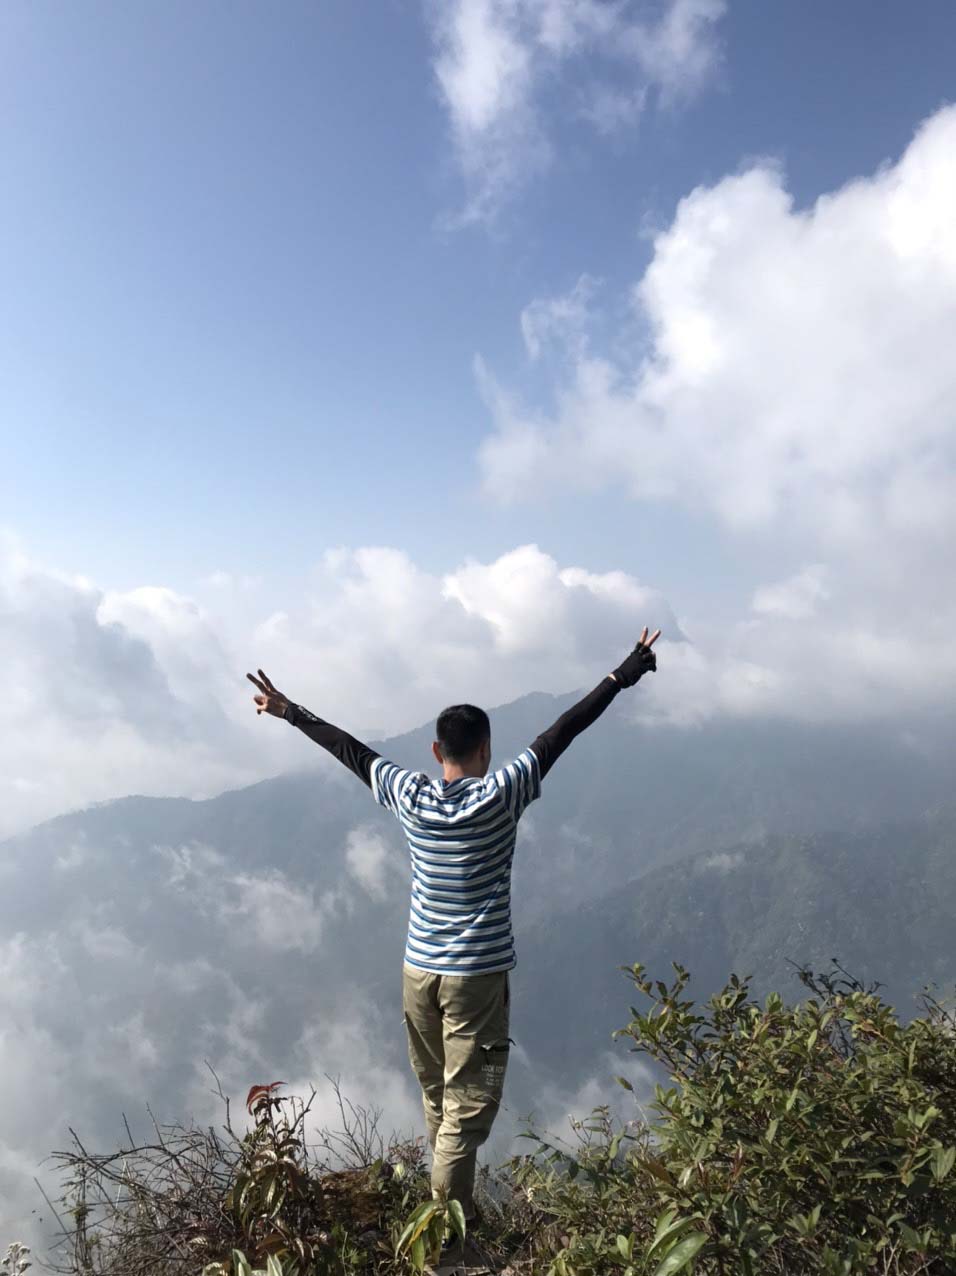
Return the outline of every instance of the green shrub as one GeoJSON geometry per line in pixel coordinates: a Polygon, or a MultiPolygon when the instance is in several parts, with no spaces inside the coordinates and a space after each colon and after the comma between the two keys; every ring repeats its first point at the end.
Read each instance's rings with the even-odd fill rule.
{"type": "Polygon", "coordinates": [[[616,1035],[667,1070],[668,1083],[656,1087],[650,1128],[612,1130],[604,1109],[582,1124],[582,1147],[571,1152],[539,1139],[536,1153],[513,1164],[516,1185],[533,1199],[559,1240],[549,1263],[556,1276],[621,1271],[629,1276],[684,1271],[706,1274],[860,1276],[864,1273],[956,1273],[956,1034],[952,1017],[937,1001],[924,998],[923,1015],[904,1026],[876,992],[845,978],[802,976],[812,996],[792,1007],[772,993],[762,1006],[750,999],[748,981],[735,978],[702,1007],[684,995],[689,974],[677,965],[672,985],[651,981],[638,964],[627,971],[649,1006],[633,1009],[630,1023],[616,1035]]]}

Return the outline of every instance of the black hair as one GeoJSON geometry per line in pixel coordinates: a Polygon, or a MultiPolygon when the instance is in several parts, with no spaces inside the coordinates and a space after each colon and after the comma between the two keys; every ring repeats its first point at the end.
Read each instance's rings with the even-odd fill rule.
{"type": "Polygon", "coordinates": [[[436,727],[437,740],[443,757],[453,763],[463,763],[473,757],[482,743],[490,738],[490,721],[485,711],[473,705],[464,704],[450,706],[442,711],[437,720],[436,727]]]}

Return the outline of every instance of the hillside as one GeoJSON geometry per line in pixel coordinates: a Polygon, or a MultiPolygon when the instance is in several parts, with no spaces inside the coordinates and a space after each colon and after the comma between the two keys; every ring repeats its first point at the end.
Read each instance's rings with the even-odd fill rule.
{"type": "Polygon", "coordinates": [[[835,957],[863,982],[878,980],[904,1017],[915,1012],[915,996],[929,981],[951,990],[956,982],[956,957],[951,940],[956,910],[956,811],[949,807],[919,820],[853,833],[830,832],[803,837],[776,836],[753,844],[697,855],[654,870],[549,923],[534,926],[524,938],[522,980],[531,986],[523,1009],[526,1033],[533,1039],[554,1034],[556,1024],[572,1025],[560,1047],[566,1060],[583,1060],[593,1043],[620,1026],[624,983],[612,973],[623,964],[639,961],[660,978],[669,978],[674,960],[691,970],[693,992],[706,997],[723,985],[729,971],[752,976],[758,996],[774,988],[793,998],[801,994],[793,962],[822,971],[835,957]]]}

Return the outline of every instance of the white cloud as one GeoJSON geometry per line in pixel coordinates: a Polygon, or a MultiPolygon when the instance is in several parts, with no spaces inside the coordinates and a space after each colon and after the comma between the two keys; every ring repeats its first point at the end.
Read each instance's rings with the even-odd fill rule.
{"type": "Polygon", "coordinates": [[[650,81],[660,86],[666,97],[671,99],[683,97],[696,91],[713,69],[718,55],[713,29],[726,10],[725,0],[674,0],[664,8],[657,23],[633,24],[625,34],[625,38],[650,81]]]}
{"type": "MultiPolygon", "coordinates": [[[[555,1140],[573,1148],[578,1140],[573,1123],[588,1117],[594,1109],[606,1107],[613,1122],[619,1125],[650,1117],[647,1108],[653,1098],[655,1077],[650,1067],[624,1052],[604,1051],[595,1061],[594,1070],[571,1089],[549,1082],[537,1088],[535,1110],[530,1115],[532,1128],[550,1141],[555,1140]],[[632,1084],[633,1092],[626,1091],[616,1079],[621,1075],[632,1084]]],[[[512,1154],[528,1151],[527,1140],[516,1141],[526,1124],[524,1119],[513,1113],[508,1134],[515,1144],[509,1149],[512,1154]]],[[[513,1049],[512,1056],[524,1053],[513,1049]]]]}
{"type": "Polygon", "coordinates": [[[229,879],[227,886],[228,897],[222,904],[223,915],[250,924],[250,939],[268,949],[309,953],[319,946],[328,912],[334,905],[334,897],[330,892],[317,898],[313,890],[295,886],[275,870],[265,875],[241,874],[229,879]]]}
{"type": "Polygon", "coordinates": [[[4,776],[0,836],[66,808],[135,792],[206,794],[263,776],[263,766],[245,718],[238,662],[225,655],[224,640],[196,602],[165,589],[139,589],[121,595],[32,561],[13,537],[0,538],[0,655],[6,675],[5,729],[0,738],[0,776],[4,776]]]}
{"type": "Polygon", "coordinates": [[[404,553],[386,547],[326,553],[315,577],[309,612],[270,644],[263,636],[260,662],[280,686],[278,669],[296,670],[289,692],[343,725],[358,721],[382,721],[386,731],[427,720],[444,704],[461,700],[495,705],[534,690],[569,690],[594,680],[648,618],[662,617],[666,633],[676,634],[676,622],[661,595],[624,572],[597,574],[562,566],[536,546],[527,544],[486,563],[470,560],[442,576],[424,572],[404,553]]]}
{"type": "Polygon", "coordinates": [[[314,1085],[317,1093],[310,1115],[312,1131],[340,1128],[337,1099],[329,1079],[341,1079],[345,1097],[356,1103],[374,1107],[380,1114],[379,1128],[382,1134],[418,1135],[422,1122],[420,1095],[410,1069],[398,1069],[386,1062],[395,1039],[404,1034],[400,1003],[396,1005],[393,1021],[382,1021],[382,1008],[356,994],[352,997],[350,1011],[308,1026],[297,1044],[298,1078],[290,1083],[286,1092],[303,1095],[314,1085]]]}
{"type": "Polygon", "coordinates": [[[145,1070],[155,1069],[161,1061],[161,1053],[156,1043],[150,1035],[145,1025],[143,1012],[139,1011],[120,1024],[113,1026],[109,1031],[111,1046],[110,1054],[112,1063],[120,1077],[128,1077],[131,1071],[137,1074],[145,1070]]]}
{"type": "MultiPolygon", "coordinates": [[[[845,716],[931,708],[956,688],[951,548],[956,525],[956,170],[956,109],[950,106],[923,124],[900,161],[797,210],[777,168],[764,162],[689,195],[654,241],[653,259],[633,291],[636,332],[648,334],[623,355],[601,356],[572,324],[550,414],[525,409],[485,371],[482,384],[496,424],[480,455],[489,494],[518,501],[555,487],[597,489],[615,484],[636,500],[688,509],[741,557],[757,560],[775,543],[782,561],[808,564],[775,585],[753,580],[752,611],[721,633],[696,620],[685,627],[698,646],[668,655],[669,678],[656,680],[644,702],[661,712],[678,676],[682,686],[672,705],[686,719],[718,710],[845,716]],[[817,616],[826,620],[808,657],[807,634],[793,624],[817,616]]],[[[554,300],[524,313],[563,313],[554,300]]],[[[573,293],[563,312],[578,314],[573,293]]]]}
{"type": "Polygon", "coordinates": [[[346,864],[352,876],[373,899],[380,900],[386,898],[388,877],[397,870],[394,851],[378,831],[368,826],[362,826],[349,832],[346,845],[346,864]]]}
{"type": "Polygon", "coordinates": [[[754,595],[752,606],[755,613],[779,616],[786,619],[797,620],[809,618],[816,613],[819,603],[830,597],[827,585],[827,568],[820,563],[807,567],[786,580],[759,588],[754,595]]]}
{"type": "MultiPolygon", "coordinates": [[[[167,863],[166,885],[187,898],[190,906],[206,919],[228,926],[231,934],[247,948],[258,948],[267,952],[315,952],[321,944],[327,920],[340,901],[336,890],[317,891],[312,887],[299,885],[274,868],[259,874],[250,872],[228,873],[226,859],[214,849],[200,845],[186,845],[178,847],[153,847],[154,853],[167,863]]],[[[95,941],[99,948],[107,949],[116,941],[106,931],[95,941]]],[[[92,951],[93,943],[88,938],[86,945],[92,951]]],[[[109,955],[122,956],[118,951],[109,955]]]]}
{"type": "Polygon", "coordinates": [[[633,294],[652,335],[649,346],[634,348],[632,360],[613,362],[570,350],[568,377],[553,421],[525,421],[507,396],[497,401],[497,432],[482,451],[489,490],[517,495],[547,478],[564,482],[620,480],[638,497],[663,497],[711,511],[732,527],[758,526],[783,515],[818,523],[822,513],[827,534],[851,539],[871,515],[880,514],[901,534],[925,525],[924,504],[952,518],[946,498],[952,473],[952,393],[956,364],[951,357],[956,314],[952,288],[956,267],[956,180],[950,158],[956,141],[956,108],[948,108],[926,123],[899,164],[821,199],[809,211],[795,211],[778,170],[762,165],[683,199],[672,225],[657,236],[653,260],[633,294]]]}
{"type": "Polygon", "coordinates": [[[712,70],[717,54],[714,28],[726,9],[725,0],[666,0],[654,10],[647,3],[607,3],[602,0],[438,0],[427,5],[435,48],[434,72],[449,117],[456,154],[469,193],[463,221],[489,221],[518,186],[549,166],[553,151],[550,131],[545,127],[542,99],[568,65],[589,58],[624,81],[618,85],[599,79],[590,89],[590,101],[579,113],[603,132],[637,122],[652,87],[671,102],[696,92],[712,70]]]}
{"type": "MultiPolygon", "coordinates": [[[[389,733],[417,726],[454,699],[497,705],[532,690],[567,691],[598,677],[647,619],[676,637],[676,623],[661,595],[621,570],[597,574],[561,564],[532,544],[485,563],[470,560],[443,575],[424,572],[401,550],[384,547],[329,551],[301,592],[303,603],[279,616],[255,591],[237,590],[225,606],[151,587],[116,593],[35,564],[10,541],[0,547],[0,654],[10,687],[0,751],[0,775],[20,777],[24,784],[5,786],[0,816],[0,837],[66,808],[134,793],[205,796],[299,766],[337,765],[275,720],[256,717],[244,671],[261,665],[290,696],[353,731],[373,722],[389,733]]],[[[63,859],[64,872],[85,853],[80,849],[63,859]]],[[[196,868],[180,848],[179,872],[196,868]]]]}
{"type": "Polygon", "coordinates": [[[742,852],[720,852],[710,856],[704,861],[704,867],[712,869],[721,874],[725,874],[741,866],[744,862],[744,856],[742,852]]]}
{"type": "Polygon", "coordinates": [[[647,104],[648,92],[646,86],[633,89],[618,89],[606,84],[599,83],[593,87],[587,95],[580,109],[581,116],[593,125],[598,133],[607,136],[637,124],[647,104]]]}
{"type": "Polygon", "coordinates": [[[564,350],[571,348],[579,355],[586,354],[589,307],[599,282],[584,273],[569,294],[561,296],[533,301],[522,312],[520,320],[522,333],[528,354],[533,359],[537,359],[546,345],[557,343],[564,350]]]}

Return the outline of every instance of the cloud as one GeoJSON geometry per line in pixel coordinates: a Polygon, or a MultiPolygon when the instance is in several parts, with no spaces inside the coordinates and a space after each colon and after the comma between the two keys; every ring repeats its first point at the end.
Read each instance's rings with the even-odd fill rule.
{"type": "MultiPolygon", "coordinates": [[[[612,1123],[619,1124],[647,1119],[654,1092],[655,1077],[650,1066],[622,1052],[604,1051],[595,1059],[589,1074],[570,1086],[548,1081],[535,1087],[535,1110],[525,1113],[509,1111],[496,1134],[499,1140],[505,1135],[513,1145],[501,1149],[502,1153],[518,1154],[529,1150],[527,1141],[518,1137],[529,1126],[550,1142],[558,1141],[568,1147],[575,1147],[579,1141],[573,1125],[599,1108],[608,1108],[612,1123]],[[633,1092],[627,1092],[616,1079],[621,1075],[632,1084],[633,1092]]],[[[512,1067],[517,1070],[526,1066],[520,1051],[512,1050],[512,1067]]]]}
{"type": "Polygon", "coordinates": [[[377,830],[367,826],[362,826],[349,832],[346,847],[346,864],[352,876],[373,899],[382,900],[386,897],[389,874],[398,870],[393,850],[377,830]]]}
{"type": "Polygon", "coordinates": [[[16,1237],[38,1246],[53,1224],[32,1180],[37,1174],[53,1199],[58,1195],[56,1169],[44,1158],[69,1144],[69,1126],[97,1151],[118,1146],[125,1138],[124,1113],[136,1134],[150,1130],[147,1103],[160,1122],[194,1119],[203,1125],[220,1124],[224,1113],[203,1060],[209,1060],[235,1101],[255,1082],[287,1076],[303,1094],[313,1081],[320,1087],[319,1117],[334,1116],[321,1080],[324,1074],[340,1075],[348,1097],[380,1105],[388,1121],[408,1130],[418,1125],[419,1111],[402,1049],[400,998],[383,1019],[380,1008],[363,1001],[362,978],[341,961],[342,919],[337,934],[327,934],[329,894],[346,883],[344,869],[332,855],[322,868],[331,890],[322,896],[291,871],[228,872],[228,857],[205,846],[162,848],[105,834],[105,825],[93,823],[104,832],[101,850],[69,884],[58,885],[56,828],[14,847],[0,910],[0,1060],[5,1085],[6,1113],[0,1138],[0,1236],[4,1245],[16,1237]]]}
{"type": "Polygon", "coordinates": [[[587,351],[587,332],[590,304],[600,282],[584,273],[570,292],[562,296],[535,300],[523,310],[520,318],[521,328],[527,352],[532,360],[537,360],[546,346],[556,344],[565,352],[569,347],[582,357],[587,351]]]}
{"type": "Polygon", "coordinates": [[[340,902],[339,891],[333,888],[318,893],[313,886],[298,883],[273,866],[263,873],[230,872],[227,858],[214,848],[199,844],[188,844],[174,847],[154,846],[153,853],[164,865],[164,886],[189,900],[189,906],[198,911],[205,920],[228,927],[232,935],[246,947],[281,953],[290,952],[312,953],[321,945],[326,923],[340,902]]]}
{"type": "MultiPolygon", "coordinates": [[[[637,501],[688,512],[748,570],[772,543],[792,573],[777,583],[753,580],[752,610],[718,631],[700,617],[684,625],[695,645],[668,656],[671,677],[681,677],[683,710],[734,711],[849,716],[938,706],[941,689],[956,690],[956,661],[951,640],[956,608],[951,586],[951,546],[956,527],[956,255],[956,107],[947,107],[924,123],[899,161],[797,209],[778,167],[764,162],[688,195],[654,241],[652,261],[632,290],[635,335],[629,351],[596,352],[578,294],[530,305],[524,316],[572,316],[565,335],[556,322],[542,325],[551,339],[564,340],[564,356],[553,382],[553,409],[526,408],[485,369],[480,378],[495,424],[480,457],[488,495],[515,502],[557,489],[616,489],[637,501]],[[807,634],[793,625],[815,616],[826,623],[808,659],[807,634]],[[696,679],[701,697],[686,694],[696,679]]],[[[539,323],[527,348],[537,354],[539,323]]],[[[651,696],[664,697],[663,678],[651,696]]]]}
{"type": "Polygon", "coordinates": [[[826,584],[827,570],[821,563],[806,567],[786,580],[759,588],[754,594],[752,608],[758,614],[779,616],[785,619],[796,620],[806,619],[814,615],[820,602],[825,601],[830,595],[826,584]]]}
{"type": "Polygon", "coordinates": [[[450,0],[426,5],[435,50],[434,73],[448,117],[457,160],[466,184],[467,200],[461,219],[464,223],[492,221],[503,203],[526,181],[547,169],[555,153],[551,133],[544,123],[545,99],[568,68],[586,66],[587,86],[576,114],[604,133],[637,123],[652,89],[670,104],[697,92],[713,69],[718,54],[714,28],[726,9],[725,0],[664,0],[660,6],[626,2],[609,4],[602,0],[450,0]]]}
{"type": "Polygon", "coordinates": [[[6,675],[5,729],[0,740],[0,836],[64,809],[133,792],[203,794],[262,777],[262,762],[241,712],[246,707],[237,693],[242,678],[209,617],[195,601],[161,588],[140,588],[121,595],[31,560],[16,539],[0,536],[0,655],[6,675]]]}
{"type": "Polygon", "coordinates": [[[497,429],[481,456],[489,489],[515,496],[548,480],[607,484],[611,475],[638,498],[664,499],[711,512],[730,527],[759,527],[783,516],[824,523],[826,533],[850,540],[877,511],[901,534],[954,518],[946,498],[952,475],[952,392],[956,366],[950,356],[956,316],[952,286],[956,263],[956,186],[950,159],[956,138],[956,108],[948,108],[926,123],[898,164],[821,199],[809,210],[795,210],[778,169],[764,165],[690,194],[655,241],[653,261],[633,291],[637,311],[652,335],[625,360],[604,360],[573,344],[555,418],[538,422],[523,419],[507,395],[498,400],[497,429]]]}
{"type": "Polygon", "coordinates": [[[622,635],[636,635],[650,612],[662,617],[665,630],[675,635],[677,624],[659,592],[624,572],[592,573],[576,567],[564,567],[537,546],[525,544],[489,562],[469,560],[443,575],[424,572],[403,552],[390,548],[339,549],[322,557],[307,610],[280,634],[259,634],[264,666],[297,670],[296,695],[344,724],[378,719],[387,731],[429,719],[444,704],[457,701],[500,704],[532,690],[565,691],[597,680],[610,656],[621,649],[622,635]]]}
{"type": "Polygon", "coordinates": [[[226,897],[220,904],[223,917],[248,924],[250,941],[270,950],[312,952],[318,948],[322,938],[326,916],[335,906],[335,894],[329,891],[316,898],[314,890],[293,884],[275,870],[263,875],[241,874],[226,880],[223,886],[226,897]]]}
{"type": "MultiPolygon", "coordinates": [[[[594,681],[645,621],[662,622],[669,636],[677,636],[677,624],[661,594],[623,571],[596,573],[559,563],[535,545],[523,545],[489,562],[469,560],[443,574],[422,571],[404,551],[388,547],[330,550],[295,596],[302,601],[280,613],[255,590],[217,582],[210,596],[188,597],[163,587],[139,587],[121,594],[31,561],[16,541],[0,542],[0,654],[10,687],[0,751],[0,837],[67,809],[129,794],[207,796],[301,766],[338,766],[319,750],[304,750],[302,736],[253,713],[244,669],[261,665],[292,698],[359,733],[389,734],[417,726],[453,700],[500,704],[532,690],[567,691],[594,681]]],[[[278,886],[249,880],[244,890],[250,925],[265,925],[267,903],[278,886]]],[[[72,847],[61,851],[61,872],[68,873],[96,848],[72,847]]],[[[364,860],[365,887],[375,880],[372,860],[364,860]]],[[[177,870],[187,876],[197,865],[183,860],[177,870]]]]}
{"type": "Polygon", "coordinates": [[[720,852],[707,857],[703,863],[703,867],[712,869],[721,874],[728,873],[744,864],[745,858],[742,852],[720,852]]]}
{"type": "Polygon", "coordinates": [[[421,1099],[410,1069],[392,1063],[394,1043],[404,1035],[400,1002],[395,1003],[393,1020],[382,1022],[382,1008],[355,992],[350,1009],[331,1019],[308,1026],[296,1046],[301,1077],[289,1086],[289,1093],[307,1093],[312,1084],[318,1092],[310,1114],[312,1130],[341,1128],[337,1097],[329,1079],[342,1081],[343,1095],[353,1102],[373,1108],[379,1113],[379,1128],[385,1139],[391,1134],[414,1136],[422,1132],[421,1099]]]}

